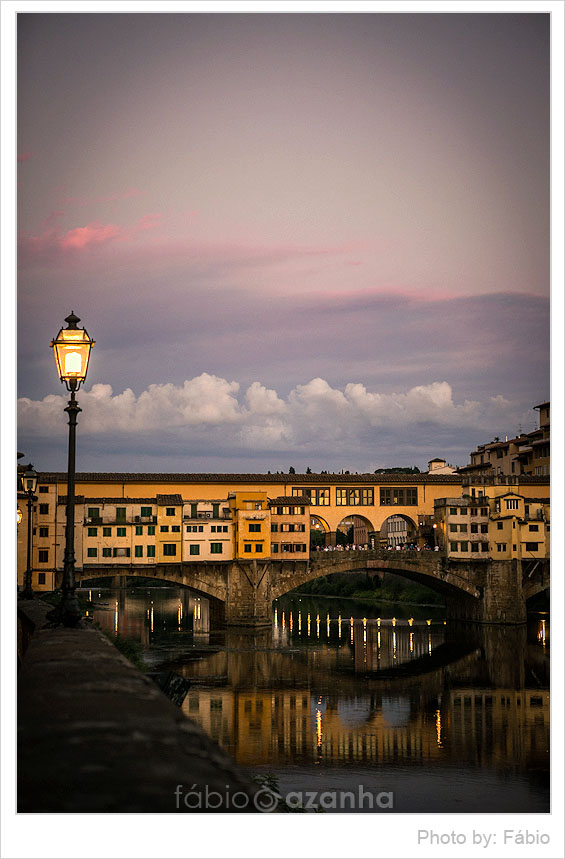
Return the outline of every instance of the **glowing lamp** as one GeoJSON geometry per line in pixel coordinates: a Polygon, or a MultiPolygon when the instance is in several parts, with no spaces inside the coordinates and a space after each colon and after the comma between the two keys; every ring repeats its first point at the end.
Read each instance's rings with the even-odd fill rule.
{"type": "Polygon", "coordinates": [[[17,508],[17,523],[18,525],[21,523],[23,516],[22,512],[20,508],[17,508]]]}
{"type": "Polygon", "coordinates": [[[21,482],[23,491],[32,495],[34,494],[37,486],[38,476],[37,472],[32,467],[31,463],[21,477],[21,482]]]}
{"type": "Polygon", "coordinates": [[[61,328],[56,339],[52,341],[50,345],[54,350],[58,374],[61,380],[70,391],[76,391],[84,381],[86,377],[90,353],[95,341],[91,339],[85,329],[76,327],[80,319],[72,312],[65,320],[68,328],[61,328]]]}

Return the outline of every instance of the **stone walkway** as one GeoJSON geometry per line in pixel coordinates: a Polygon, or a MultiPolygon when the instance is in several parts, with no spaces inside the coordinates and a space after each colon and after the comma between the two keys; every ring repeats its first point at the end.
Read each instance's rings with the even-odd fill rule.
{"type": "Polygon", "coordinates": [[[196,724],[187,718],[154,684],[126,659],[104,635],[94,628],[71,629],[45,626],[45,616],[50,607],[38,600],[17,604],[23,653],[18,678],[18,812],[124,812],[257,811],[252,798],[259,796],[269,806],[268,798],[235,764],[196,724]]]}

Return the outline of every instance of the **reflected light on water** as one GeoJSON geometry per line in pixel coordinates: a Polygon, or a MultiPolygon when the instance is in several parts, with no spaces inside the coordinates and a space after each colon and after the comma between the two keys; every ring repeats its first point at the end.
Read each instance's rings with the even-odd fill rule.
{"type": "Polygon", "coordinates": [[[436,711],[436,735],[437,739],[436,740],[438,748],[442,748],[442,741],[441,732],[442,728],[441,721],[441,713],[438,708],[436,711]]]}

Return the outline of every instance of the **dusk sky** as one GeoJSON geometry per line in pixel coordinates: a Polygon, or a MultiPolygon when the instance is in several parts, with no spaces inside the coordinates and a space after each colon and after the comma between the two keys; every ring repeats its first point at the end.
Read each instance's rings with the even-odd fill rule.
{"type": "Polygon", "coordinates": [[[476,444],[534,429],[538,414],[531,408],[549,397],[549,14],[66,14],[18,15],[18,196],[19,448],[38,470],[67,469],[66,391],[58,379],[50,343],[72,309],[95,340],[87,382],[80,392],[77,471],[205,471],[372,470],[395,465],[426,467],[435,455],[462,466],[476,444]]]}

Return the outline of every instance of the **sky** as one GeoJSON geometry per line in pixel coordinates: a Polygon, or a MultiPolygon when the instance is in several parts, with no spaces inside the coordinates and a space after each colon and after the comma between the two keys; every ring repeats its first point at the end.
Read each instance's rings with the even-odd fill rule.
{"type": "Polygon", "coordinates": [[[77,471],[265,472],[290,469],[370,471],[395,465],[425,468],[432,456],[465,466],[475,445],[537,426],[535,406],[549,398],[549,16],[545,14],[140,14],[19,14],[18,20],[18,448],[40,471],[67,469],[66,391],[58,379],[50,343],[72,309],[95,340],[87,381],[79,396],[77,471]]]}

